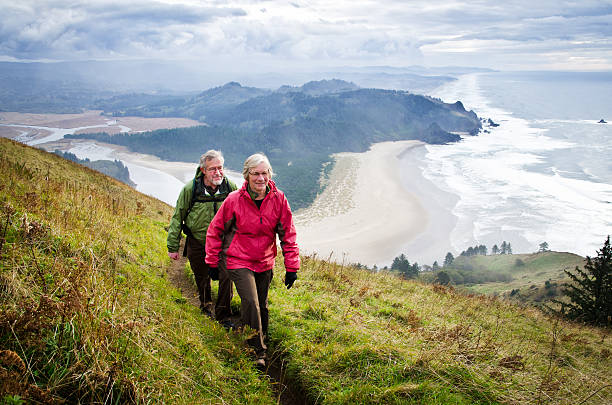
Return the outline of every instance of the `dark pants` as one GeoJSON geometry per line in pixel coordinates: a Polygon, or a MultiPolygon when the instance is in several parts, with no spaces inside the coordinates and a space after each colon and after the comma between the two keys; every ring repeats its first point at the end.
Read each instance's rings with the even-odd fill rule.
{"type": "MultiPolygon", "coordinates": [[[[212,312],[211,280],[209,276],[209,268],[205,261],[205,248],[198,241],[188,237],[186,241],[187,247],[187,254],[194,276],[198,290],[200,303],[200,307],[203,311],[212,312]]],[[[220,268],[219,271],[219,284],[218,295],[215,307],[215,316],[218,321],[223,321],[231,316],[231,312],[230,305],[233,294],[232,282],[229,278],[226,271],[220,268]]]]}
{"type": "Polygon", "coordinates": [[[259,357],[264,355],[267,348],[264,341],[268,331],[269,314],[268,311],[268,293],[274,272],[270,270],[263,272],[257,273],[245,268],[240,269],[228,269],[229,276],[236,286],[236,289],[241,299],[241,321],[243,325],[247,325],[252,329],[257,331],[257,335],[249,339],[247,343],[254,348],[259,357]]]}

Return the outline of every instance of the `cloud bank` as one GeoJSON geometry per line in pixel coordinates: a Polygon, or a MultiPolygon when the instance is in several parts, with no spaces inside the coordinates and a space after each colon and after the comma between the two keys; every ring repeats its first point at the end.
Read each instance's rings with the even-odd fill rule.
{"type": "Polygon", "coordinates": [[[62,0],[0,0],[0,61],[49,61],[150,59],[172,61],[198,60],[221,69],[231,69],[312,66],[380,65],[403,66],[417,65],[434,66],[455,65],[487,67],[497,69],[547,69],[612,70],[612,1],[510,1],[500,2],[488,0],[464,1],[444,0],[434,3],[428,0],[401,1],[397,0],[341,0],[330,2],[325,0],[263,1],[236,0],[222,1],[168,0],[127,2],[110,0],[74,1],[62,0]]]}

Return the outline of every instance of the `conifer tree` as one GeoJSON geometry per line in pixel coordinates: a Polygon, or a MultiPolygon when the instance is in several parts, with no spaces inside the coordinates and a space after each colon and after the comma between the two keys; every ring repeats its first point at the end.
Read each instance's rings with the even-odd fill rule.
{"type": "Polygon", "coordinates": [[[574,273],[564,270],[573,282],[564,284],[563,292],[569,297],[571,303],[562,305],[562,311],[568,318],[598,325],[612,325],[612,249],[610,245],[610,236],[608,236],[603,246],[598,252],[596,257],[592,259],[588,256],[583,270],[576,266],[574,273]]]}
{"type": "Polygon", "coordinates": [[[406,278],[414,278],[418,276],[418,264],[415,263],[411,265],[405,255],[403,253],[394,259],[391,268],[396,270],[406,278]]]}
{"type": "Polygon", "coordinates": [[[501,254],[506,254],[507,252],[507,242],[505,241],[503,241],[501,245],[500,255],[501,254]]]}
{"type": "Polygon", "coordinates": [[[445,258],[444,263],[444,267],[450,266],[453,262],[454,261],[454,257],[451,252],[448,252],[445,258]]]}
{"type": "Polygon", "coordinates": [[[420,271],[420,267],[417,262],[414,262],[410,267],[409,274],[409,278],[414,278],[418,277],[420,271]]]}

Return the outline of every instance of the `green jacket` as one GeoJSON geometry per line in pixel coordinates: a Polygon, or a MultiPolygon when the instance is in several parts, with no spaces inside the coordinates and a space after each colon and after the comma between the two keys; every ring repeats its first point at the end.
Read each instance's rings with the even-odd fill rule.
{"type": "Polygon", "coordinates": [[[218,188],[216,193],[212,197],[206,190],[203,183],[203,174],[198,166],[194,180],[186,184],[183,188],[177,200],[176,206],[168,228],[167,247],[169,252],[178,252],[183,221],[187,228],[191,231],[193,237],[203,245],[205,244],[207,229],[215,214],[222,202],[230,192],[236,190],[237,186],[225,176],[222,183],[218,188]],[[194,184],[196,194],[193,206],[189,211],[192,200],[192,196],[194,192],[194,184]]]}

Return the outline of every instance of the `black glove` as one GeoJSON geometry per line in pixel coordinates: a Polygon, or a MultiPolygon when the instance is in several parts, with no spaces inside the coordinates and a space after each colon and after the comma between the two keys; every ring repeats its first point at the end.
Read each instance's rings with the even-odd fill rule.
{"type": "Polygon", "coordinates": [[[289,289],[293,286],[293,285],[296,280],[297,280],[297,273],[295,272],[286,271],[285,279],[284,283],[288,290],[289,289]]]}
{"type": "Polygon", "coordinates": [[[209,275],[212,280],[219,280],[219,271],[218,267],[209,267],[209,275]]]}

